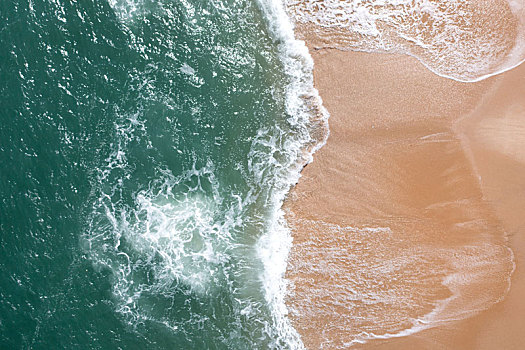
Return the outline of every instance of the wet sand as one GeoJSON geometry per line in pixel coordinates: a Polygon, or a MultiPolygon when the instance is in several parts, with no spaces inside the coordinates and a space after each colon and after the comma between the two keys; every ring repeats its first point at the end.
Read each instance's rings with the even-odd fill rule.
{"type": "Polygon", "coordinates": [[[391,349],[423,348],[428,349],[517,349],[523,338],[522,331],[525,327],[525,304],[521,299],[525,292],[525,136],[525,66],[477,83],[461,83],[434,75],[413,58],[402,55],[360,53],[327,49],[311,50],[315,63],[315,84],[330,114],[330,136],[326,145],[314,155],[314,161],[303,170],[302,177],[284,205],[294,240],[287,274],[294,287],[288,302],[293,322],[308,349],[356,348],[391,349]],[[516,268],[509,291],[509,279],[514,267],[510,246],[515,253],[516,268]]]}

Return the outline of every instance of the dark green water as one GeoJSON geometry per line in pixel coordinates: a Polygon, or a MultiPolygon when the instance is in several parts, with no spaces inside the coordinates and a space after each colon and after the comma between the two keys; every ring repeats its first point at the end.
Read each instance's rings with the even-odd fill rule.
{"type": "Polygon", "coordinates": [[[290,240],[279,208],[288,188],[297,178],[297,168],[304,160],[302,149],[317,142],[311,137],[310,108],[299,95],[311,92],[310,62],[282,22],[282,9],[269,1],[187,0],[14,1],[0,3],[0,342],[1,349],[33,348],[38,349],[78,348],[95,349],[238,349],[301,348],[301,342],[286,318],[283,301],[284,283],[282,276],[290,240]]]}

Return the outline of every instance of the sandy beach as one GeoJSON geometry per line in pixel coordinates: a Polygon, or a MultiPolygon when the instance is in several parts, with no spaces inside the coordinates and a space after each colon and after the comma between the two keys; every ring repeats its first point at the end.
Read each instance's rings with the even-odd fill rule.
{"type": "Polygon", "coordinates": [[[287,275],[294,288],[288,302],[293,322],[308,349],[364,348],[381,349],[519,349],[525,327],[525,304],[522,299],[525,287],[525,140],[525,65],[477,83],[462,83],[433,74],[415,59],[405,55],[353,52],[309,47],[315,62],[314,78],[316,86],[330,115],[330,136],[326,145],[314,155],[314,161],[303,170],[302,177],[289,196],[285,208],[294,239],[287,275]]]}

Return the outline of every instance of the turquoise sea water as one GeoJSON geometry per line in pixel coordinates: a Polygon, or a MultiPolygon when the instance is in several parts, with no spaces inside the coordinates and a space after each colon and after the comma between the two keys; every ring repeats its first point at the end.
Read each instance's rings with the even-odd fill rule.
{"type": "Polygon", "coordinates": [[[290,239],[280,208],[283,199],[317,140],[313,116],[317,97],[311,85],[311,62],[303,45],[294,39],[279,2],[247,0],[111,0],[105,1],[17,0],[0,3],[0,348],[173,349],[239,349],[302,348],[300,339],[288,322],[283,301],[285,285],[283,276],[290,239]]]}

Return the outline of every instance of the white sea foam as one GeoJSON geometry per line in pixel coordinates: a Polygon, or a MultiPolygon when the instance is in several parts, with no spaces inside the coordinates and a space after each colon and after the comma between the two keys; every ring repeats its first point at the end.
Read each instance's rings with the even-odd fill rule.
{"type": "Polygon", "coordinates": [[[313,24],[325,46],[333,46],[341,48],[368,51],[384,51],[408,54],[415,57],[436,74],[456,80],[468,82],[478,81],[513,68],[525,60],[525,41],[523,1],[510,1],[510,8],[505,9],[505,3],[496,1],[483,3],[466,0],[415,0],[285,0],[289,10],[297,22],[313,24]]]}
{"type": "Polygon", "coordinates": [[[193,75],[195,74],[195,70],[190,66],[186,63],[184,63],[181,67],[180,69],[181,73],[189,75],[193,75]]]}
{"type": "Polygon", "coordinates": [[[145,14],[147,10],[146,3],[144,0],[108,0],[110,6],[114,9],[116,14],[124,24],[125,23],[129,22],[136,18],[145,14]]]}
{"type": "MultiPolygon", "coordinates": [[[[264,271],[261,277],[264,285],[267,303],[271,306],[273,317],[279,333],[278,338],[282,339],[287,348],[296,349],[304,348],[299,335],[292,326],[287,316],[288,312],[285,302],[287,290],[287,282],[284,277],[287,266],[287,259],[291,246],[292,240],[290,232],[286,224],[281,206],[288,191],[298,180],[300,176],[300,171],[305,164],[312,161],[312,154],[325,144],[328,134],[327,124],[328,113],[322,106],[322,101],[313,85],[313,61],[304,42],[296,40],[291,21],[287,15],[282,0],[258,0],[258,4],[266,17],[273,40],[277,43],[281,59],[284,65],[284,69],[289,81],[286,91],[286,109],[289,116],[288,123],[297,130],[295,139],[289,139],[283,144],[279,145],[279,151],[287,154],[287,161],[283,164],[277,180],[279,182],[272,199],[273,214],[268,222],[266,233],[260,238],[257,244],[258,253],[264,264],[264,271]],[[323,137],[316,137],[315,133],[321,131],[323,137]],[[313,128],[323,129],[317,131],[313,128]]],[[[256,140],[265,143],[261,133],[256,140]]],[[[258,158],[251,154],[250,159],[258,158]]],[[[264,154],[274,154],[268,152],[264,154]]]]}

